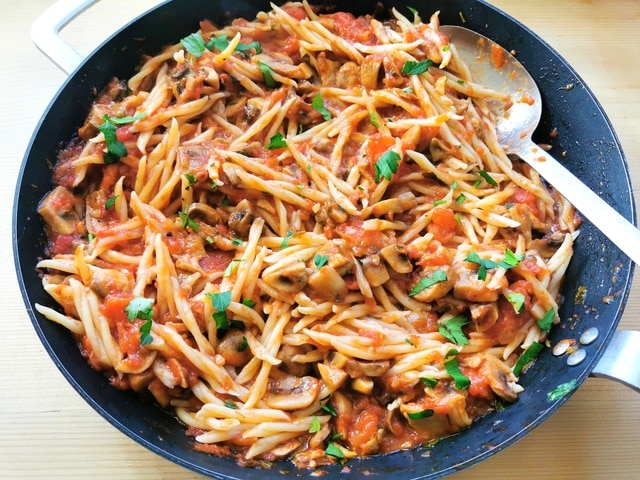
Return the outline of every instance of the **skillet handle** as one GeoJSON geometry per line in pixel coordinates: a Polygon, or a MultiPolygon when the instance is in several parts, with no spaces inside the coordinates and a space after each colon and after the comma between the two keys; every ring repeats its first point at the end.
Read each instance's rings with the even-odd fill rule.
{"type": "Polygon", "coordinates": [[[639,392],[640,392],[640,331],[617,330],[614,335],[606,350],[592,372],[593,377],[601,377],[611,379],[619,382],[639,392]]]}
{"type": "Polygon", "coordinates": [[[58,0],[37,18],[32,25],[31,32],[32,40],[38,49],[66,73],[69,74],[75,70],[85,58],[78,52],[59,35],[61,29],[81,13],[98,0],[58,0]]]}

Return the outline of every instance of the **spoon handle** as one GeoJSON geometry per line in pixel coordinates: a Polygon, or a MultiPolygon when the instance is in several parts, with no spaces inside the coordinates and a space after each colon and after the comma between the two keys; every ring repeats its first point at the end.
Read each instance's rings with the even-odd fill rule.
{"type": "Polygon", "coordinates": [[[640,231],[630,222],[614,209],[555,159],[532,142],[522,145],[518,151],[511,152],[518,155],[531,166],[550,184],[566,198],[583,216],[587,218],[624,253],[637,264],[640,264],[640,231]]]}

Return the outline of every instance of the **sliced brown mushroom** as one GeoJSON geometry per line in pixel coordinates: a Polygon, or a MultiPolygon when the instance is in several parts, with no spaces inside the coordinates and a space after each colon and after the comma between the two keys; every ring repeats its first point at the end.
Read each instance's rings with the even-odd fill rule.
{"type": "Polygon", "coordinates": [[[115,269],[97,269],[92,272],[91,280],[89,286],[96,294],[103,298],[113,292],[127,292],[132,290],[134,286],[133,276],[115,269]]]}
{"type": "Polygon", "coordinates": [[[272,287],[278,290],[289,293],[296,293],[300,291],[307,285],[308,277],[308,272],[305,263],[298,260],[283,264],[285,265],[276,264],[265,269],[262,276],[263,280],[272,287]]]}
{"type": "Polygon", "coordinates": [[[420,273],[420,275],[417,279],[414,287],[418,286],[420,282],[424,279],[432,277],[436,272],[443,271],[447,280],[439,281],[419,291],[413,295],[413,298],[419,301],[427,303],[435,301],[447,295],[452,288],[456,285],[457,279],[457,274],[451,266],[445,265],[444,266],[432,267],[425,267],[420,273]]]}
{"type": "Polygon", "coordinates": [[[250,349],[246,338],[241,330],[235,328],[227,331],[217,347],[217,353],[221,355],[224,359],[226,364],[235,367],[242,367],[250,361],[253,355],[250,349]]]}
{"type": "Polygon", "coordinates": [[[347,284],[337,271],[337,270],[329,265],[324,265],[318,270],[309,275],[308,281],[308,285],[313,289],[314,293],[323,298],[335,302],[343,298],[348,292],[347,284]]]}
{"type": "Polygon", "coordinates": [[[364,275],[368,282],[372,287],[376,287],[382,285],[390,279],[390,276],[384,264],[381,260],[380,254],[371,254],[361,259],[364,275]]]}
{"type": "Polygon", "coordinates": [[[56,233],[66,235],[71,235],[78,232],[78,225],[80,221],[80,217],[77,206],[77,201],[70,190],[62,186],[57,186],[43,198],[39,205],[37,210],[49,228],[56,233]]]}
{"type": "Polygon", "coordinates": [[[330,391],[335,391],[342,387],[349,377],[349,376],[343,369],[331,364],[317,363],[317,368],[320,375],[325,384],[330,391]]]}
{"type": "Polygon", "coordinates": [[[207,204],[199,202],[195,202],[188,206],[187,215],[194,220],[199,220],[209,225],[216,225],[224,223],[224,218],[220,211],[207,204]]]}
{"type": "Polygon", "coordinates": [[[304,355],[309,352],[312,348],[310,345],[299,345],[283,344],[278,353],[277,358],[282,362],[279,367],[281,371],[293,376],[300,377],[304,376],[310,373],[310,364],[297,362],[295,359],[297,355],[304,355]]]}
{"type": "Polygon", "coordinates": [[[524,389],[517,383],[517,379],[510,368],[503,362],[493,355],[486,353],[479,353],[461,360],[461,365],[468,365],[479,370],[482,377],[488,379],[491,390],[501,398],[512,403],[516,400],[519,393],[524,389]]]}
{"type": "Polygon", "coordinates": [[[413,272],[413,265],[409,258],[407,247],[402,244],[393,244],[385,247],[380,251],[380,255],[395,272],[404,274],[413,272]]]}
{"type": "Polygon", "coordinates": [[[318,398],[321,386],[319,380],[310,376],[299,377],[289,376],[285,376],[278,378],[270,378],[268,384],[267,391],[265,392],[264,399],[268,407],[287,411],[303,409],[313,404],[318,398]]]}
{"type": "Polygon", "coordinates": [[[345,365],[345,370],[351,378],[370,377],[379,377],[385,374],[390,369],[390,364],[388,360],[380,361],[361,361],[353,359],[348,359],[345,365]]]}
{"type": "Polygon", "coordinates": [[[251,204],[248,199],[243,199],[238,203],[229,216],[228,225],[231,230],[237,235],[243,238],[247,237],[255,216],[251,204]]]}
{"type": "Polygon", "coordinates": [[[374,216],[379,217],[392,213],[400,213],[416,207],[418,203],[417,199],[413,192],[408,191],[401,193],[397,196],[378,202],[372,207],[372,212],[374,216]]]}
{"type": "Polygon", "coordinates": [[[498,319],[499,313],[496,303],[487,303],[483,304],[471,304],[470,309],[471,317],[475,325],[478,332],[483,332],[488,330],[495,324],[498,319]]]}

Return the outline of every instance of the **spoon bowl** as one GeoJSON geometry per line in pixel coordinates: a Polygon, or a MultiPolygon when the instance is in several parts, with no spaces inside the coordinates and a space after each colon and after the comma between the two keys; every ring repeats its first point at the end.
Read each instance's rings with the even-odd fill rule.
{"type": "Polygon", "coordinates": [[[514,154],[530,165],[550,184],[580,211],[581,215],[586,218],[607,237],[636,264],[640,264],[640,231],[554,158],[533,142],[532,135],[539,123],[542,112],[542,98],[536,82],[525,68],[512,54],[488,38],[474,31],[458,26],[447,25],[440,27],[440,31],[447,35],[459,56],[469,68],[473,81],[494,90],[509,96],[511,102],[497,101],[488,102],[496,118],[496,132],[499,140],[508,154],[514,154]]]}

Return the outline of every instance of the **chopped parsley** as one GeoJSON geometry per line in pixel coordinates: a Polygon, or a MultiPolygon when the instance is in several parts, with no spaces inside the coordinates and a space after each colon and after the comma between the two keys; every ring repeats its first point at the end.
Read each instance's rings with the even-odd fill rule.
{"type": "Polygon", "coordinates": [[[316,433],[320,431],[321,429],[321,423],[318,418],[314,416],[315,417],[312,417],[309,429],[309,433],[316,433]]]}
{"type": "Polygon", "coordinates": [[[240,352],[240,353],[245,351],[249,346],[247,338],[244,336],[243,336],[241,341],[236,348],[237,351],[240,352]]]}
{"type": "Polygon", "coordinates": [[[226,268],[224,272],[223,273],[223,278],[230,277],[237,268],[240,262],[242,262],[246,260],[239,258],[241,259],[233,259],[226,268]]]}
{"type": "Polygon", "coordinates": [[[143,346],[152,343],[153,339],[151,335],[151,330],[154,311],[153,309],[154,299],[143,297],[134,297],[124,309],[127,315],[127,318],[131,323],[137,319],[144,320],[144,323],[139,327],[140,337],[140,345],[143,346]]]}
{"type": "Polygon", "coordinates": [[[516,377],[520,376],[524,368],[537,357],[544,347],[543,343],[534,342],[521,354],[513,369],[513,372],[516,377]]]}
{"type": "Polygon", "coordinates": [[[498,184],[494,178],[487,172],[481,169],[478,173],[486,182],[492,186],[496,187],[499,185],[498,184]]]}
{"type": "Polygon", "coordinates": [[[234,402],[229,400],[225,400],[224,402],[224,406],[230,409],[236,410],[239,408],[238,405],[234,402]]]}
{"type": "Polygon", "coordinates": [[[288,247],[289,245],[289,240],[293,237],[294,233],[293,230],[289,230],[286,234],[282,241],[280,245],[280,249],[284,249],[288,247]]]}
{"type": "Polygon", "coordinates": [[[277,83],[273,77],[273,71],[270,66],[264,63],[265,62],[258,61],[258,66],[264,78],[265,83],[268,88],[277,88],[277,83]]]}
{"type": "Polygon", "coordinates": [[[188,185],[187,189],[188,189],[194,186],[198,181],[197,177],[190,173],[187,173],[184,175],[188,183],[188,185]]]}
{"type": "Polygon", "coordinates": [[[468,345],[470,342],[462,330],[462,327],[468,324],[469,320],[463,315],[459,315],[446,320],[443,324],[439,325],[439,333],[453,343],[461,346],[468,345]]]}
{"type": "Polygon", "coordinates": [[[560,399],[572,392],[576,388],[578,380],[574,379],[570,381],[559,385],[547,394],[547,401],[552,402],[560,399]]]}
{"type": "Polygon", "coordinates": [[[438,379],[437,378],[429,377],[421,377],[420,380],[422,384],[429,388],[433,388],[437,385],[438,381],[438,379]]]}
{"type": "Polygon", "coordinates": [[[401,158],[399,154],[392,150],[388,150],[380,156],[374,167],[375,171],[375,182],[379,184],[383,177],[391,181],[392,176],[397,172],[401,158]]]}
{"type": "Polygon", "coordinates": [[[198,58],[202,56],[206,48],[205,41],[199,33],[193,33],[180,40],[180,42],[187,51],[190,54],[198,58]]]}
{"type": "Polygon", "coordinates": [[[328,413],[332,416],[337,417],[337,413],[333,407],[329,404],[328,403],[321,405],[322,410],[326,411],[328,413]]]}
{"type": "Polygon", "coordinates": [[[446,361],[444,365],[447,372],[452,378],[454,381],[456,388],[460,390],[464,390],[468,389],[471,384],[470,379],[461,373],[457,359],[455,357],[447,361],[446,361]]]}
{"type": "Polygon", "coordinates": [[[330,257],[328,255],[324,255],[316,254],[314,257],[314,264],[318,270],[319,269],[322,268],[328,261],[330,257]]]}
{"type": "Polygon", "coordinates": [[[519,314],[524,311],[525,303],[525,298],[524,294],[515,292],[509,292],[507,295],[507,300],[511,303],[513,307],[515,312],[519,314]]]}
{"type": "Polygon", "coordinates": [[[256,304],[256,302],[250,299],[243,299],[242,304],[250,308],[254,307],[256,304]]]}
{"type": "Polygon", "coordinates": [[[537,323],[540,329],[544,332],[549,333],[554,322],[555,316],[555,310],[551,307],[545,314],[537,323]]]}
{"type": "Polygon", "coordinates": [[[107,113],[102,117],[103,123],[96,128],[103,134],[107,148],[107,153],[103,156],[105,164],[112,164],[117,162],[121,158],[126,157],[128,153],[125,144],[117,139],[117,133],[118,125],[121,125],[133,122],[145,116],[144,114],[137,115],[134,117],[129,116],[125,117],[110,117],[107,113]]]}
{"type": "Polygon", "coordinates": [[[438,270],[429,275],[425,276],[419,281],[417,285],[413,287],[411,291],[409,292],[409,296],[413,297],[425,289],[430,287],[438,283],[448,280],[445,270],[438,270]]]}
{"type": "Polygon", "coordinates": [[[231,291],[222,292],[213,294],[211,293],[206,293],[210,300],[214,309],[217,311],[213,313],[213,317],[216,323],[216,327],[219,329],[228,329],[231,323],[228,318],[226,310],[229,306],[231,302],[231,291]]]}
{"type": "Polygon", "coordinates": [[[119,196],[120,195],[114,195],[106,200],[105,205],[105,209],[110,209],[114,207],[116,200],[119,196]]]}
{"type": "Polygon", "coordinates": [[[322,116],[325,121],[331,120],[332,116],[328,109],[325,106],[323,98],[319,92],[314,97],[312,101],[312,108],[318,112],[322,116]]]}
{"type": "Polygon", "coordinates": [[[332,443],[329,443],[325,451],[327,455],[335,457],[341,459],[345,458],[345,455],[341,448],[334,442],[330,442],[332,443]]]}
{"type": "Polygon", "coordinates": [[[428,59],[419,62],[413,61],[407,61],[402,68],[401,73],[408,75],[418,75],[426,72],[430,66],[434,63],[432,60],[428,59]]]}
{"type": "Polygon", "coordinates": [[[284,137],[281,133],[276,133],[275,135],[270,138],[270,142],[269,143],[265,148],[268,150],[278,149],[287,147],[287,143],[284,137]]]}
{"type": "Polygon", "coordinates": [[[477,264],[480,267],[478,271],[478,278],[482,280],[486,279],[486,274],[487,270],[501,267],[508,269],[516,267],[524,258],[524,254],[516,254],[508,249],[505,252],[504,258],[502,261],[498,262],[488,259],[483,259],[474,251],[470,252],[465,259],[465,261],[477,264]]]}
{"type": "Polygon", "coordinates": [[[415,412],[406,412],[406,416],[410,419],[414,420],[418,420],[428,418],[434,415],[434,410],[430,409],[426,409],[421,411],[415,412]]]}
{"type": "Polygon", "coordinates": [[[181,225],[183,229],[191,228],[196,234],[199,230],[199,226],[196,221],[188,216],[188,211],[189,205],[186,205],[184,209],[178,212],[181,221],[181,225]]]}
{"type": "Polygon", "coordinates": [[[379,128],[381,124],[381,120],[380,117],[377,112],[373,111],[369,113],[369,123],[373,126],[377,128],[379,128]]]}

